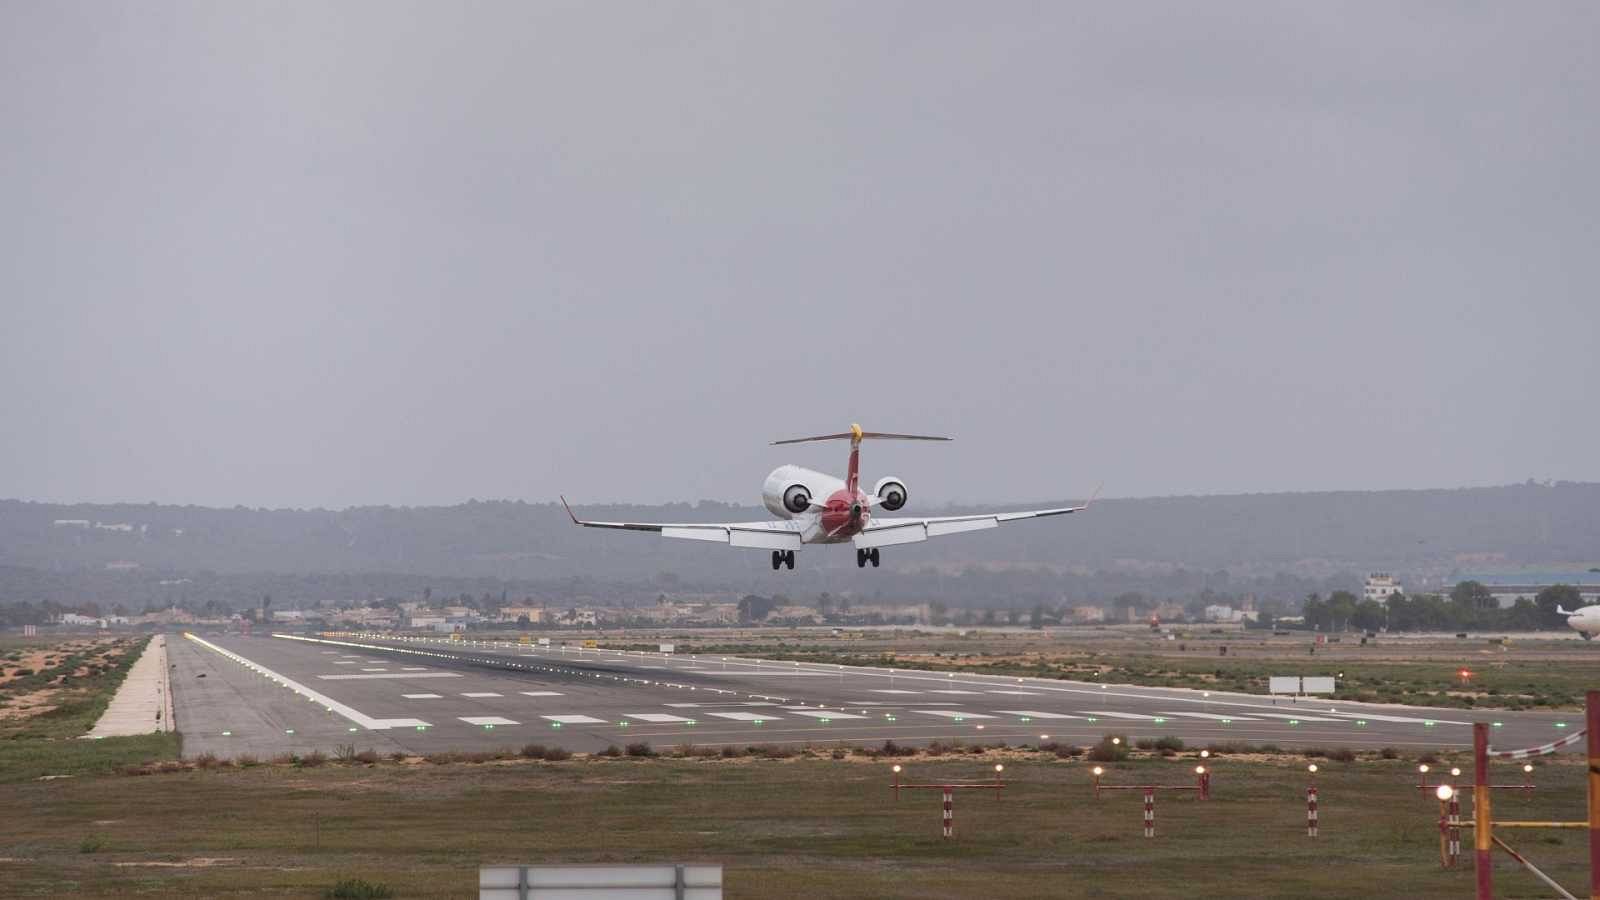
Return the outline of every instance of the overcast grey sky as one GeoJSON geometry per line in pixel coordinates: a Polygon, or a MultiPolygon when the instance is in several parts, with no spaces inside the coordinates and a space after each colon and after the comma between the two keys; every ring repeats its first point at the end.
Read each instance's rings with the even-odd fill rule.
{"type": "Polygon", "coordinates": [[[1109,495],[1480,485],[1540,478],[1600,480],[1600,227],[1600,6],[1589,2],[1521,4],[605,3],[0,3],[0,497],[298,506],[453,503],[471,497],[598,501],[755,500],[763,474],[782,461],[840,470],[844,447],[768,448],[767,440],[863,426],[955,435],[954,445],[868,445],[865,472],[905,476],[917,501],[1079,498],[1103,480],[1109,495]]]}

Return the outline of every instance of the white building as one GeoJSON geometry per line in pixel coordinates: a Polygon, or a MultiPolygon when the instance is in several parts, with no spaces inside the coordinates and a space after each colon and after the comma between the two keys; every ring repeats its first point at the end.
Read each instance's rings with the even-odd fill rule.
{"type": "Polygon", "coordinates": [[[1363,599],[1386,603],[1391,594],[1404,593],[1402,586],[1393,575],[1386,573],[1373,573],[1366,578],[1363,590],[1363,599]]]}
{"type": "Polygon", "coordinates": [[[1246,618],[1245,612],[1226,605],[1208,605],[1204,611],[1204,616],[1207,621],[1218,622],[1240,622],[1246,618]]]}

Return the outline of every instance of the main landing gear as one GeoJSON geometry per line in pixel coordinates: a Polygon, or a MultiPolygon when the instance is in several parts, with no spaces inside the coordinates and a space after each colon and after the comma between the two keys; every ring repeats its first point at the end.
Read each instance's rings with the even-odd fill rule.
{"type": "Polygon", "coordinates": [[[869,549],[857,549],[857,560],[858,568],[864,568],[869,561],[874,568],[879,567],[880,563],[880,557],[879,548],[874,547],[869,549]]]}
{"type": "Polygon", "coordinates": [[[771,562],[773,570],[777,570],[782,566],[786,565],[788,569],[793,570],[795,563],[795,551],[791,550],[784,551],[774,550],[771,555],[771,562]]]}

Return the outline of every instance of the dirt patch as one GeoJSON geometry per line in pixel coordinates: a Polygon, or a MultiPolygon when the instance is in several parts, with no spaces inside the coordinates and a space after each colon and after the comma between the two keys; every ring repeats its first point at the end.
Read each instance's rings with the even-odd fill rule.
{"type": "Polygon", "coordinates": [[[25,719],[46,713],[54,709],[53,699],[60,691],[56,689],[46,689],[29,693],[15,698],[6,705],[0,708],[0,721],[25,719]]]}
{"type": "Polygon", "coordinates": [[[147,867],[170,868],[205,868],[222,865],[234,865],[240,862],[240,858],[222,858],[198,857],[180,861],[117,862],[112,864],[117,867],[147,867]]]}

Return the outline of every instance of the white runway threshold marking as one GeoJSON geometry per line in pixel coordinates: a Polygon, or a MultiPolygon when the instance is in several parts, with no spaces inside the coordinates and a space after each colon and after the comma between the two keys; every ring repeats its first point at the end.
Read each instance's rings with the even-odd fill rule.
{"type": "Polygon", "coordinates": [[[460,695],[469,698],[501,698],[503,694],[495,692],[465,692],[460,695]]]}
{"type": "Polygon", "coordinates": [[[548,691],[522,691],[518,693],[526,696],[535,697],[558,696],[563,696],[562,692],[548,691]]]}
{"type": "Polygon", "coordinates": [[[991,690],[987,693],[1006,695],[1029,696],[1037,696],[1038,692],[1034,691],[1016,690],[991,690]]]}
{"type": "Polygon", "coordinates": [[[649,713],[626,713],[624,717],[651,723],[661,724],[691,722],[689,718],[669,714],[649,713]]]}
{"type": "Polygon", "coordinates": [[[791,710],[792,714],[822,719],[865,719],[870,717],[857,714],[853,714],[835,711],[809,709],[811,710],[791,710]]]}
{"type": "Polygon", "coordinates": [[[1258,721],[1248,716],[1240,715],[1227,716],[1216,714],[1196,712],[1158,712],[1159,716],[1170,716],[1185,717],[1227,722],[1236,721],[1258,721]]]}
{"type": "Polygon", "coordinates": [[[712,712],[708,715],[739,721],[757,722],[781,718],[771,714],[760,714],[745,712],[712,712]]]}
{"type": "Polygon", "coordinates": [[[888,694],[905,695],[920,694],[922,691],[895,689],[871,689],[871,692],[876,693],[888,694]]]}
{"type": "Polygon", "coordinates": [[[540,717],[561,724],[607,724],[606,720],[600,719],[585,715],[548,715],[540,717]]]}
{"type": "Polygon", "coordinates": [[[1030,710],[997,710],[994,712],[1010,715],[1024,716],[1032,718],[1043,719],[1079,719],[1084,717],[1074,715],[1030,710]]]}
{"type": "Polygon", "coordinates": [[[1083,711],[1086,715],[1098,717],[1102,717],[1148,721],[1153,721],[1156,717],[1152,715],[1118,712],[1114,711],[1094,710],[1083,711]]]}
{"type": "Polygon", "coordinates": [[[442,699],[442,695],[431,693],[414,693],[412,694],[403,694],[402,697],[406,699],[442,699]]]}
{"type": "Polygon", "coordinates": [[[995,716],[984,714],[945,709],[947,710],[912,710],[921,714],[943,717],[953,719],[990,719],[995,718],[995,716]]]}
{"type": "Polygon", "coordinates": [[[240,655],[186,632],[184,637],[245,666],[324,706],[329,711],[337,713],[361,727],[371,730],[384,730],[401,727],[429,727],[429,723],[414,718],[378,719],[368,716],[349,706],[324,695],[296,681],[258,664],[240,655]]]}
{"type": "Polygon", "coordinates": [[[977,691],[953,689],[934,689],[929,692],[950,695],[976,695],[981,693],[977,691]]]}
{"type": "Polygon", "coordinates": [[[513,726],[521,723],[506,718],[495,716],[469,716],[467,717],[458,717],[460,720],[469,724],[483,726],[499,726],[506,725],[513,726]]]}

